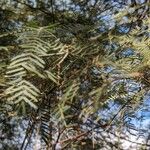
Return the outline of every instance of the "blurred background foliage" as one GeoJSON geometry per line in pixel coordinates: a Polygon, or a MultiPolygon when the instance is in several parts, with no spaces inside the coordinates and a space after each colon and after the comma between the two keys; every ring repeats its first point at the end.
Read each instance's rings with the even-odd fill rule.
{"type": "Polygon", "coordinates": [[[149,14],[150,1],[148,0],[89,0],[1,0],[0,5],[0,71],[1,75],[0,80],[0,101],[1,99],[0,114],[1,125],[0,134],[0,149],[23,149],[35,149],[62,150],[60,149],[77,150],[98,149],[107,150],[111,149],[122,150],[128,149],[137,150],[148,150],[150,147],[150,95],[149,91],[150,87],[150,49],[149,51],[150,22],[149,14]]]}

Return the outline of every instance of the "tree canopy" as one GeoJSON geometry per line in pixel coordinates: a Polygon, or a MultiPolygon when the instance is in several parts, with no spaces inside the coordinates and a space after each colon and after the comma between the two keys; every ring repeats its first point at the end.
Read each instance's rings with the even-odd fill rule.
{"type": "Polygon", "coordinates": [[[107,150],[111,149],[122,150],[129,149],[142,150],[148,150],[150,147],[150,92],[150,42],[149,38],[150,34],[150,15],[149,10],[150,0],[133,1],[107,0],[49,0],[1,0],[0,5],[0,71],[1,75],[0,80],[0,100],[1,104],[0,109],[1,130],[0,131],[0,149],[36,149],[59,150],[63,149],[72,150],[87,150],[98,149],[107,150]],[[24,135],[19,135],[21,131],[24,135]]]}

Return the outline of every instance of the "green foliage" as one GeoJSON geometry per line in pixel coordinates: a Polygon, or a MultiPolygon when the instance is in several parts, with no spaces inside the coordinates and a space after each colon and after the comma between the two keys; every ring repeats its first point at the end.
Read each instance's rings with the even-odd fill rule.
{"type": "MultiPolygon", "coordinates": [[[[5,85],[9,87],[4,92],[9,102],[11,101],[15,104],[21,103],[23,101],[29,104],[32,108],[37,108],[37,106],[33,103],[37,103],[39,98],[41,94],[40,89],[37,87],[32,83],[32,79],[36,76],[41,79],[49,79],[54,82],[57,83],[56,78],[49,70],[44,70],[45,68],[46,63],[43,58],[42,56],[47,56],[48,52],[49,51],[50,51],[55,43],[54,35],[47,30],[43,28],[35,29],[37,28],[32,28],[25,30],[24,30],[17,32],[9,33],[14,35],[17,36],[17,41],[20,42],[17,49],[16,48],[16,53],[19,53],[15,56],[11,56],[10,64],[7,66],[6,73],[5,77],[7,82],[5,85]],[[51,43],[47,43],[42,39],[46,35],[48,39],[49,37],[51,41],[51,43]]],[[[7,46],[5,49],[8,51],[7,46]]],[[[7,36],[5,33],[3,36],[7,36]]],[[[56,45],[57,49],[58,45],[56,45]]]]}
{"type": "MultiPolygon", "coordinates": [[[[10,104],[12,107],[17,106],[13,111],[22,110],[22,112],[26,112],[26,116],[30,115],[31,117],[25,139],[29,139],[33,132],[35,125],[40,124],[39,131],[43,140],[46,144],[48,148],[55,147],[60,142],[62,147],[67,148],[79,148],[84,149],[84,142],[90,143],[94,149],[95,139],[98,133],[102,138],[101,132],[96,131],[100,129],[106,132],[112,127],[121,128],[119,125],[124,123],[133,128],[132,123],[127,124],[124,119],[127,115],[132,117],[132,112],[136,112],[143,101],[143,97],[149,88],[149,83],[147,88],[139,89],[146,84],[142,81],[149,76],[148,70],[140,70],[145,66],[149,67],[150,63],[149,58],[149,38],[145,35],[149,32],[149,28],[139,30],[137,26],[128,33],[119,33],[119,30],[115,25],[112,29],[104,31],[99,31],[99,28],[103,27],[105,23],[91,22],[93,14],[86,18],[83,14],[81,23],[78,19],[79,15],[68,12],[63,13],[65,20],[62,24],[51,24],[47,26],[39,27],[41,25],[35,18],[26,24],[28,27],[5,33],[0,35],[0,39],[10,38],[10,36],[14,37],[10,44],[1,44],[0,48],[2,61],[0,61],[0,71],[2,75],[0,79],[0,86],[2,86],[1,97],[5,100],[4,104],[10,104]],[[109,114],[107,109],[113,109],[111,103],[117,104],[118,109],[109,114]],[[132,49],[134,55],[123,55],[127,48],[132,49]],[[139,90],[133,90],[135,86],[139,90]],[[105,110],[105,114],[101,113],[105,110]]],[[[121,26],[122,17],[131,15],[130,11],[124,10],[112,17],[121,26]]],[[[149,23],[149,18],[143,22],[145,26],[149,23]]],[[[132,23],[132,17],[128,19],[128,23],[132,23]]],[[[95,147],[99,147],[105,140],[102,143],[97,141],[98,145],[95,147]]],[[[39,7],[39,10],[43,13],[43,7],[39,7]]],[[[86,7],[89,15],[90,7],[86,7]]],[[[116,147],[120,145],[116,142],[118,144],[110,145],[116,147]]],[[[79,3],[82,7],[87,4],[79,3]]],[[[61,15],[56,17],[59,21],[61,15]]]]}
{"type": "MultiPolygon", "coordinates": [[[[101,122],[101,117],[96,113],[102,108],[106,108],[110,100],[123,99],[118,104],[125,104],[128,93],[125,82],[121,82],[116,78],[113,79],[113,73],[108,76],[108,73],[100,72],[100,70],[105,68],[105,66],[111,66],[120,71],[122,78],[130,78],[129,72],[131,72],[129,66],[133,65],[129,62],[131,58],[123,58],[116,61],[115,63],[111,58],[113,57],[102,51],[103,44],[98,41],[91,41],[87,38],[88,42],[79,41],[78,37],[74,37],[71,44],[62,43],[59,38],[55,36],[55,30],[49,27],[31,28],[17,32],[1,35],[1,39],[5,36],[13,35],[17,37],[16,41],[17,47],[14,47],[15,55],[10,52],[10,59],[5,71],[5,81],[6,79],[5,87],[7,87],[4,92],[5,97],[10,104],[17,105],[19,109],[21,105],[23,110],[27,103],[32,108],[37,109],[37,114],[41,111],[41,132],[43,140],[48,144],[48,140],[54,140],[46,134],[52,132],[49,126],[51,116],[53,124],[61,124],[61,128],[69,128],[79,123],[83,124],[87,122],[89,118],[95,118],[94,122],[96,123],[101,122]],[[53,91],[54,95],[52,97],[47,95],[45,100],[43,102],[43,95],[51,89],[50,87],[55,87],[53,91]],[[111,82],[114,82],[115,80],[119,82],[115,84],[116,88],[112,88],[111,82]],[[70,120],[77,116],[77,120],[70,120]],[[46,100],[50,99],[50,103],[46,100]],[[126,72],[126,75],[121,74],[126,72]]],[[[135,94],[129,98],[135,98],[134,103],[132,103],[133,107],[137,108],[140,101],[136,99],[140,97],[135,94]]],[[[10,51],[7,47],[2,47],[2,50],[10,51]]],[[[105,39],[106,41],[110,39],[110,36],[105,39]]],[[[108,120],[106,121],[111,123],[112,121],[108,120]]],[[[123,42],[121,37],[121,41],[117,42],[123,42]]],[[[56,131],[55,126],[53,130],[56,131]]],[[[77,27],[73,27],[73,29],[77,27]]]]}

